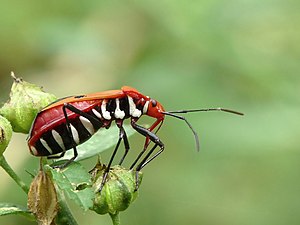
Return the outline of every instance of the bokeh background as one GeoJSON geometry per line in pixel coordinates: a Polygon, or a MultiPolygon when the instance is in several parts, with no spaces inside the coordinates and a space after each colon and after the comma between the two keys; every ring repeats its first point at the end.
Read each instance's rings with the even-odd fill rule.
{"type": "MultiPolygon", "coordinates": [[[[170,224],[174,225],[191,224],[220,225],[300,225],[300,174],[299,170],[300,146],[300,94],[300,36],[299,32],[300,18],[298,1],[263,0],[171,1],[106,1],[42,1],[32,0],[24,1],[1,1],[0,14],[0,102],[6,102],[11,84],[10,71],[30,82],[43,86],[45,90],[60,97],[64,96],[119,88],[123,85],[130,85],[161,102],[167,110],[214,107],[221,106],[238,110],[247,114],[243,117],[216,112],[185,115],[198,131],[201,143],[201,151],[197,154],[191,132],[182,121],[167,118],[159,134],[166,146],[165,152],[144,169],[144,178],[140,191],[140,196],[128,210],[121,214],[123,224],[170,224]]],[[[25,142],[26,135],[14,134],[13,139],[5,154],[8,162],[27,183],[32,178],[26,171],[33,173],[37,171],[39,159],[30,155],[25,142]]],[[[26,196],[4,172],[0,169],[0,201],[26,205],[26,196]]],[[[83,212],[70,202],[79,224],[111,224],[108,216],[101,216],[91,212],[83,212]]],[[[0,217],[0,224],[10,225],[21,224],[35,224],[17,216],[0,217]]],[[[131,138],[132,151],[127,163],[133,158],[143,145],[143,137],[136,135],[131,138]]],[[[83,162],[87,169],[91,168],[97,159],[83,162]]],[[[101,157],[106,161],[112,152],[107,150],[101,157]]]]}

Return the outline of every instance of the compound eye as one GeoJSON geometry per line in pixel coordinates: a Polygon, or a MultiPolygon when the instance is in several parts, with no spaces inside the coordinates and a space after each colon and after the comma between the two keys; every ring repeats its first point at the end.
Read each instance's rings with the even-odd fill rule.
{"type": "Polygon", "coordinates": [[[151,101],[152,107],[156,107],[157,105],[157,101],[152,99],[151,101]]]}

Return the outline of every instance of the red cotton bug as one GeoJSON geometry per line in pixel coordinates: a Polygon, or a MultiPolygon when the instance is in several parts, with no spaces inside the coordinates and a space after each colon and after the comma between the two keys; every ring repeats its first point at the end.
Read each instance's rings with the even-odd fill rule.
{"type": "Polygon", "coordinates": [[[59,166],[61,168],[65,167],[77,157],[77,151],[76,146],[86,141],[100,128],[109,128],[113,120],[119,129],[119,138],[115,148],[105,171],[100,191],[105,183],[108,172],[122,140],[124,141],[125,151],[119,164],[121,165],[125,158],[130,148],[127,136],[123,126],[123,121],[129,117],[131,121],[131,125],[135,130],[146,138],[145,143],[143,148],[130,168],[139,171],[160,154],[164,151],[164,144],[156,134],[163,122],[166,115],[174,117],[185,121],[193,133],[196,143],[197,150],[199,150],[199,144],[198,135],[189,122],[183,117],[175,114],[205,111],[222,111],[240,115],[244,114],[231,110],[220,108],[198,109],[174,111],[165,111],[162,105],[155,100],[142,94],[135,89],[124,85],[120,90],[113,90],[84,95],[79,95],[60,99],[52,103],[40,111],[37,115],[32,125],[28,139],[28,144],[31,154],[38,156],[48,156],[48,158],[59,158],[63,156],[67,150],[72,149],[75,155],[64,164],[59,166]],[[157,119],[148,129],[137,124],[137,122],[142,115],[146,115],[157,119]],[[151,141],[155,143],[143,159],[141,159],[151,141]],[[160,147],[158,151],[154,153],[156,147],[160,147]],[[152,131],[157,127],[156,133],[152,131]]]}

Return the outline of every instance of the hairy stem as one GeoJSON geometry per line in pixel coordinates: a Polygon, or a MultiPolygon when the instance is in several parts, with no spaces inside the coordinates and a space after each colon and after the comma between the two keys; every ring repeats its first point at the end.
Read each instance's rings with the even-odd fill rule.
{"type": "Polygon", "coordinates": [[[112,220],[113,224],[114,225],[120,225],[120,216],[118,211],[117,213],[113,214],[109,213],[111,214],[109,214],[112,220]]]}
{"type": "Polygon", "coordinates": [[[4,156],[2,154],[0,157],[0,165],[8,174],[22,189],[26,194],[28,193],[29,189],[29,188],[20,178],[14,171],[7,162],[4,156]]]}
{"type": "Polygon", "coordinates": [[[63,193],[61,191],[57,190],[59,205],[59,211],[56,220],[56,224],[59,225],[78,225],[77,221],[76,221],[71,212],[68,206],[65,198],[63,193]]]}

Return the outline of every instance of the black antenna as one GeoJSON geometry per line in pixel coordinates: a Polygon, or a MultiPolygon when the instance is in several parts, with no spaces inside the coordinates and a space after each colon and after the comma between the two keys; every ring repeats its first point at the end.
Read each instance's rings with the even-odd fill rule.
{"type": "Polygon", "coordinates": [[[196,143],[196,148],[198,152],[200,150],[200,146],[198,134],[197,133],[192,126],[186,119],[186,118],[182,116],[176,115],[177,113],[182,114],[180,113],[198,112],[216,111],[221,111],[234,114],[243,116],[244,115],[243,113],[228,109],[220,108],[209,108],[205,109],[200,109],[182,110],[175,111],[161,112],[161,113],[166,115],[174,117],[179,119],[184,120],[189,127],[193,133],[196,143]]]}
{"type": "Polygon", "coordinates": [[[196,144],[196,148],[198,152],[200,149],[199,139],[198,135],[192,126],[186,119],[185,117],[179,116],[170,112],[162,112],[163,114],[171,116],[185,121],[186,123],[192,131],[195,138],[196,144]]]}
{"type": "Polygon", "coordinates": [[[183,110],[173,111],[169,111],[169,113],[184,113],[195,112],[199,112],[203,111],[201,112],[214,111],[221,111],[230,113],[240,115],[242,115],[240,116],[244,115],[243,113],[228,109],[222,108],[208,108],[206,109],[199,109],[183,110]]]}

